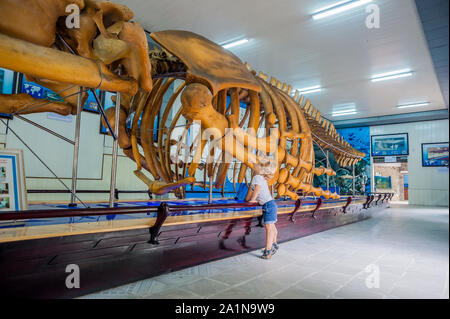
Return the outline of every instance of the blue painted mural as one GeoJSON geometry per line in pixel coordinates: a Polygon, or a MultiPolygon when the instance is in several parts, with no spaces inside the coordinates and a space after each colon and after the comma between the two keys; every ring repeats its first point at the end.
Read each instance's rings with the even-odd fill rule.
{"type": "Polygon", "coordinates": [[[371,182],[370,175],[371,177],[370,164],[370,129],[367,125],[366,127],[346,128],[341,129],[337,129],[337,132],[354,148],[366,154],[363,160],[362,160],[355,166],[356,173],[355,175],[359,176],[356,183],[361,185],[361,184],[365,184],[365,192],[367,193],[371,191],[371,182]]]}

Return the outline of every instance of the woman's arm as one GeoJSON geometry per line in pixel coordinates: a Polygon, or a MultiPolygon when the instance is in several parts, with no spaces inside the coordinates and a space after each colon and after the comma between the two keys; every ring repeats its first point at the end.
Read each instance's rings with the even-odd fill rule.
{"type": "Polygon", "coordinates": [[[260,185],[255,185],[254,191],[249,191],[246,197],[246,201],[247,199],[247,197],[249,197],[248,201],[251,202],[255,202],[257,197],[259,193],[261,188],[260,185]],[[251,192],[251,194],[249,193],[251,192]],[[250,194],[250,197],[249,195],[250,194]]]}
{"type": "Polygon", "coordinates": [[[250,201],[251,198],[253,194],[253,190],[250,188],[249,188],[245,198],[244,200],[247,202],[250,201]]]}

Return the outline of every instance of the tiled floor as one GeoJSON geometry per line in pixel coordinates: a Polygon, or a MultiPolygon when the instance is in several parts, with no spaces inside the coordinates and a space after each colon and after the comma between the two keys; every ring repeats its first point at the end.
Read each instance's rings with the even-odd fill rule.
{"type": "Polygon", "coordinates": [[[449,298],[449,208],[430,208],[393,204],[391,208],[371,219],[331,230],[281,244],[279,252],[270,260],[258,259],[259,251],[249,253],[205,264],[89,295],[81,298],[215,298],[219,299],[234,298],[409,298],[449,298]]]}

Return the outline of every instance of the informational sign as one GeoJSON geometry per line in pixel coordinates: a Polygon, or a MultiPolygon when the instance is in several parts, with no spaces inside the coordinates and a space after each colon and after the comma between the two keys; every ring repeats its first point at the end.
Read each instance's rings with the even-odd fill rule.
{"type": "Polygon", "coordinates": [[[385,156],[384,159],[385,163],[396,163],[397,161],[397,157],[395,156],[385,156]]]}
{"type": "Polygon", "coordinates": [[[0,149],[0,211],[13,211],[24,210],[28,208],[26,194],[27,196],[25,181],[25,175],[23,158],[23,154],[22,150],[8,149],[0,149]]]}

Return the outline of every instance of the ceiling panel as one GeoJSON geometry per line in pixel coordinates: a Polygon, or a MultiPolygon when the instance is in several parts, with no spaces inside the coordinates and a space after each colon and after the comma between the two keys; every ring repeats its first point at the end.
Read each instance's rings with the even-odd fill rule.
{"type": "Polygon", "coordinates": [[[429,48],[434,65],[435,71],[448,109],[449,95],[449,0],[415,0],[425,35],[429,48]]]}
{"type": "MultiPolygon", "coordinates": [[[[338,0],[284,0],[272,1],[250,0],[241,1],[181,0],[159,1],[137,0],[120,0],[116,2],[128,5],[135,13],[137,19],[149,32],[172,29],[187,30],[198,33],[218,43],[222,43],[245,37],[251,39],[248,43],[230,50],[254,68],[291,85],[296,89],[320,84],[324,89],[320,92],[306,95],[323,114],[332,120],[376,116],[442,109],[446,107],[438,82],[414,0],[381,0],[373,1],[380,7],[381,25],[380,29],[368,29],[365,25],[366,14],[364,6],[330,17],[313,21],[311,14],[321,8],[338,2],[338,0]],[[413,77],[375,83],[370,81],[371,75],[410,67],[415,72],[413,77]],[[334,106],[355,102],[358,114],[333,119],[330,114],[334,106]],[[431,101],[430,106],[411,109],[397,109],[395,105],[410,103],[418,101],[431,101]]],[[[434,41],[439,41],[437,34],[434,41]]]]}

